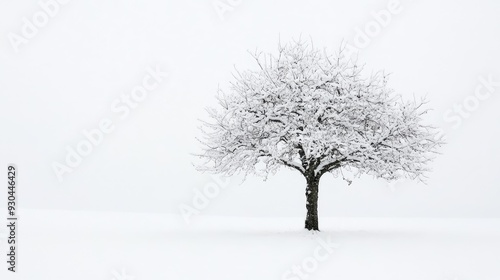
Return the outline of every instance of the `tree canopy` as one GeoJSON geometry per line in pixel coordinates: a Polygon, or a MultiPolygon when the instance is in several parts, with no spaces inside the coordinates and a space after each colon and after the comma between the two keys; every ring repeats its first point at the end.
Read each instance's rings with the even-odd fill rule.
{"type": "Polygon", "coordinates": [[[362,65],[342,55],[342,51],[332,54],[304,42],[294,42],[284,46],[279,46],[277,54],[257,53],[253,55],[258,65],[258,70],[236,71],[229,91],[219,91],[218,108],[208,108],[210,120],[202,124],[204,150],[200,156],[207,161],[199,169],[230,175],[237,173],[268,175],[274,173],[281,167],[287,167],[298,171],[305,176],[319,177],[328,172],[335,173],[344,168],[352,170],[357,174],[367,174],[389,180],[405,177],[413,179],[423,179],[435,152],[442,143],[434,127],[424,124],[422,117],[429,110],[424,108],[425,100],[413,100],[405,101],[387,85],[387,75],[381,72],[365,76],[362,65]]]}

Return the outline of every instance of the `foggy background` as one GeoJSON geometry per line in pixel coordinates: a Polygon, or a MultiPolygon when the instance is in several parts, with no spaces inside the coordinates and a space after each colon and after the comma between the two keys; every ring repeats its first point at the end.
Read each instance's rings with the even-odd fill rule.
{"type": "MultiPolygon", "coordinates": [[[[191,204],[195,189],[200,190],[213,179],[207,174],[198,173],[192,164],[198,160],[192,154],[201,151],[197,141],[199,120],[207,117],[204,107],[214,105],[217,88],[227,88],[235,65],[240,71],[256,66],[247,51],[276,52],[279,39],[284,44],[292,39],[312,40],[316,46],[334,51],[344,42],[353,43],[357,35],[374,17],[372,13],[385,9],[390,1],[241,1],[220,17],[212,0],[168,1],[70,1],[16,52],[9,39],[10,32],[20,34],[24,17],[30,19],[40,8],[36,1],[1,1],[0,7],[0,165],[6,173],[6,164],[15,163],[18,167],[18,200],[21,207],[30,208],[179,213],[179,204],[191,204]],[[116,128],[70,173],[65,173],[60,183],[52,168],[53,161],[64,163],[67,146],[75,147],[84,137],[81,130],[96,129],[103,118],[111,118],[116,128]],[[122,120],[111,108],[113,101],[140,85],[148,69],[158,66],[170,75],[122,120]]],[[[365,176],[349,185],[340,178],[325,175],[320,183],[319,216],[430,217],[500,217],[500,171],[499,86],[458,124],[446,117],[457,104],[464,104],[481,84],[481,77],[500,82],[500,41],[498,37],[500,3],[494,0],[466,1],[402,1],[400,9],[360,53],[359,61],[366,64],[366,74],[382,69],[392,74],[388,84],[406,98],[426,96],[432,110],[427,120],[446,131],[447,144],[432,166],[427,185],[406,181],[391,184],[365,176]]],[[[212,200],[202,215],[241,216],[305,216],[305,181],[297,171],[284,169],[265,182],[250,175],[242,185],[240,177],[231,178],[230,185],[212,200]]],[[[0,200],[5,201],[6,191],[1,191],[0,200]]]]}

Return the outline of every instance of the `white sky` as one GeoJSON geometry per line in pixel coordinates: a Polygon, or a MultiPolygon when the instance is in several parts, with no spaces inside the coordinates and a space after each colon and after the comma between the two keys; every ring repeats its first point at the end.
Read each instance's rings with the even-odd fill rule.
{"type": "MultiPolygon", "coordinates": [[[[0,124],[0,167],[12,162],[19,166],[19,201],[23,207],[134,211],[178,212],[179,203],[187,203],[193,198],[193,188],[201,189],[210,179],[209,175],[197,173],[191,163],[196,159],[189,154],[200,150],[196,140],[198,119],[206,116],[203,108],[214,103],[214,96],[219,85],[224,89],[230,80],[234,64],[241,70],[254,66],[247,50],[275,51],[279,37],[283,43],[292,38],[312,38],[315,45],[336,50],[342,40],[352,42],[356,28],[364,28],[374,18],[371,13],[385,9],[388,1],[243,1],[220,20],[211,0],[169,1],[108,1],[89,0],[69,2],[16,53],[8,40],[11,32],[20,33],[24,17],[31,18],[40,8],[35,1],[1,1],[0,6],[0,124]],[[102,118],[111,118],[117,127],[83,161],[81,165],[59,183],[51,167],[53,161],[64,162],[67,145],[74,146],[83,139],[82,129],[95,129],[102,118]],[[146,76],[146,69],[160,64],[171,76],[123,120],[110,110],[111,103],[123,92],[128,94],[146,76]]],[[[392,74],[390,85],[406,97],[427,96],[433,110],[428,119],[448,132],[448,143],[435,163],[427,185],[401,181],[392,191],[385,182],[366,177],[347,187],[344,181],[325,176],[320,184],[320,216],[418,216],[441,217],[500,217],[500,165],[499,86],[458,128],[452,128],[453,122],[443,120],[443,114],[473,95],[481,76],[500,81],[499,2],[494,0],[466,1],[401,1],[402,8],[360,54],[360,62],[366,62],[367,71],[384,69],[392,74]]],[[[284,170],[265,182],[258,178],[250,178],[240,186],[239,179],[233,179],[230,187],[213,200],[203,214],[259,216],[301,216],[305,214],[304,179],[292,171],[284,170]]],[[[2,190],[0,200],[7,193],[2,190]]]]}

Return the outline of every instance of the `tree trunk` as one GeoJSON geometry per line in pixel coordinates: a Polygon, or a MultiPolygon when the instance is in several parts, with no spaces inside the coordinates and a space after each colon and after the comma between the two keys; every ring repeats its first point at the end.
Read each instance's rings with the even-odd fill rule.
{"type": "Polygon", "coordinates": [[[319,231],[318,218],[318,202],[319,182],[319,178],[314,176],[310,176],[306,178],[307,182],[306,193],[306,204],[307,214],[305,222],[305,228],[308,230],[312,230],[319,231]]]}

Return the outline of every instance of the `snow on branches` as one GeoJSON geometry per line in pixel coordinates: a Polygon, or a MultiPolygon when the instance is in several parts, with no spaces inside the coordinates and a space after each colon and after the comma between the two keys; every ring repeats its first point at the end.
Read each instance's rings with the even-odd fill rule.
{"type": "Polygon", "coordinates": [[[404,101],[387,86],[387,76],[380,72],[365,78],[362,74],[362,68],[350,59],[342,56],[342,52],[332,55],[314,48],[302,41],[279,47],[278,55],[256,53],[254,57],[259,67],[254,71],[237,72],[229,93],[220,92],[218,99],[220,107],[207,109],[212,121],[203,123],[202,130],[205,137],[200,141],[205,145],[201,157],[207,160],[199,169],[230,175],[239,172],[266,175],[276,172],[282,165],[294,169],[306,176],[320,177],[327,172],[335,173],[344,168],[354,169],[358,174],[369,174],[389,180],[404,177],[423,179],[428,169],[427,165],[442,142],[435,129],[422,123],[422,115],[428,111],[422,108],[426,101],[404,101]]]}

